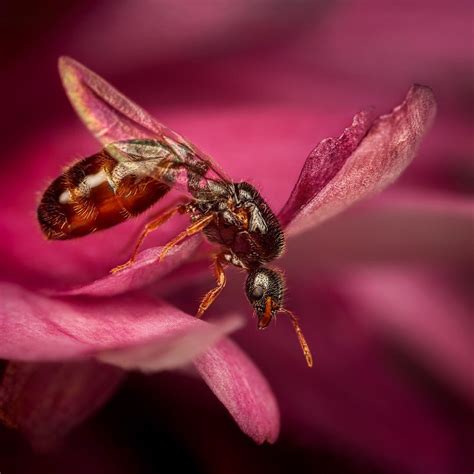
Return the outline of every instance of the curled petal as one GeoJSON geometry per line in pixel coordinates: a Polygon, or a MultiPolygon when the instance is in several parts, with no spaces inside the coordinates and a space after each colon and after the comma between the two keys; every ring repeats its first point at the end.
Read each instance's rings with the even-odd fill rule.
{"type": "Polygon", "coordinates": [[[272,443],[276,441],[279,431],[279,411],[277,403],[269,385],[259,370],[237,346],[228,339],[209,349],[194,361],[195,366],[205,381],[217,397],[224,405],[244,432],[260,444],[266,442],[272,443]]]}
{"type": "Polygon", "coordinates": [[[196,235],[187,240],[182,244],[171,249],[164,260],[160,262],[159,258],[163,247],[154,247],[143,251],[139,253],[136,260],[133,265],[115,274],[109,274],[104,277],[82,286],[74,289],[57,293],[61,295],[79,295],[102,296],[110,296],[142,288],[154,282],[168,274],[177,268],[195,252],[202,240],[201,235],[196,235]]]}
{"type": "Polygon", "coordinates": [[[320,142],[308,157],[303,167],[297,182],[288,200],[278,216],[282,224],[286,226],[296,218],[328,184],[335,177],[347,160],[355,150],[367,132],[373,121],[368,111],[356,114],[350,127],[346,128],[339,138],[327,138],[320,142]]]}
{"type": "MultiPolygon", "coordinates": [[[[0,303],[0,358],[27,361],[49,361],[92,357],[106,350],[128,348],[149,344],[159,344],[161,340],[167,345],[172,338],[176,342],[182,337],[187,339],[196,333],[196,345],[200,340],[204,341],[200,347],[204,350],[206,342],[215,340],[237,326],[224,323],[221,319],[215,326],[194,318],[163,302],[137,294],[107,298],[71,298],[62,300],[44,297],[14,285],[3,283],[0,288],[2,296],[0,303]]],[[[195,346],[188,348],[181,343],[180,361],[190,361],[196,354],[195,346]]],[[[163,357],[167,357],[168,353],[162,353],[163,357]]]]}
{"type": "Polygon", "coordinates": [[[394,181],[414,158],[423,137],[429,128],[435,116],[436,104],[433,93],[427,86],[415,85],[410,90],[404,102],[389,114],[378,118],[370,128],[367,134],[353,152],[348,154],[367,125],[367,118],[362,114],[362,127],[350,128],[336,141],[323,142],[311,153],[288,202],[281,211],[280,216],[283,224],[288,226],[288,233],[293,234],[301,232],[340,212],[353,203],[382,189],[394,181]]]}
{"type": "Polygon", "coordinates": [[[38,363],[8,362],[0,386],[0,420],[23,433],[37,450],[45,450],[52,447],[75,426],[79,424],[104,404],[115,391],[125,376],[125,372],[113,367],[91,361],[83,361],[72,363],[38,363]]]}

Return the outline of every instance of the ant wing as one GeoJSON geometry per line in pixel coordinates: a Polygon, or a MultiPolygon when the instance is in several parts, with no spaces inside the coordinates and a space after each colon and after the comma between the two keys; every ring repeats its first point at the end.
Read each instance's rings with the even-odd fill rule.
{"type": "Polygon", "coordinates": [[[180,135],[166,127],[96,74],[78,62],[68,57],[61,57],[59,61],[59,69],[62,81],[69,99],[85,125],[106,148],[107,152],[120,162],[147,161],[147,153],[153,156],[168,156],[162,160],[157,168],[169,169],[170,165],[186,168],[206,170],[204,174],[199,173],[203,179],[215,181],[227,182],[231,181],[212,159],[180,135]]]}

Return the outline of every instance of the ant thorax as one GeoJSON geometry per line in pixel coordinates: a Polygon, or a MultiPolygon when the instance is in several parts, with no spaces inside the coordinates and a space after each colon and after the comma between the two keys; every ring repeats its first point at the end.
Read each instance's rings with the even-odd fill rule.
{"type": "MultiPolygon", "coordinates": [[[[280,256],[284,248],[284,235],[277,218],[255,188],[247,183],[233,183],[233,189],[226,196],[214,201],[211,206],[216,214],[216,219],[204,229],[204,233],[210,241],[221,245],[228,250],[225,257],[228,262],[236,266],[248,269],[254,268],[265,262],[271,261],[280,256]]],[[[203,212],[204,202],[202,206],[197,203],[197,208],[203,212]]]]}

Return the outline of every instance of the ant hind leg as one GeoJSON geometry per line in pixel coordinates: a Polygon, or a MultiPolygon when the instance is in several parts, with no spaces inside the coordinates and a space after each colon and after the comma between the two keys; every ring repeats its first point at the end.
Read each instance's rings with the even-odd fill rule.
{"type": "Polygon", "coordinates": [[[121,271],[131,266],[135,261],[136,257],[143,242],[148,235],[153,232],[162,225],[166,222],[177,213],[182,213],[186,212],[186,204],[182,204],[175,206],[162,213],[148,223],[146,225],[144,229],[140,235],[135,245],[132,255],[128,261],[123,264],[119,265],[111,270],[111,273],[116,273],[121,271]]]}

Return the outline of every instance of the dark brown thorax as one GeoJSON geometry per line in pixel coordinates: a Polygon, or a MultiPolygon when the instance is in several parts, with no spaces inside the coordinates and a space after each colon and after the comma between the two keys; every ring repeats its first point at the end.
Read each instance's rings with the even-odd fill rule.
{"type": "Polygon", "coordinates": [[[229,263],[246,268],[254,268],[279,257],[284,249],[284,234],[277,218],[255,188],[247,183],[243,182],[234,184],[234,188],[227,198],[219,201],[216,205],[215,211],[217,215],[215,220],[208,225],[204,231],[207,238],[211,241],[228,248],[229,252],[227,258],[229,263]]]}

